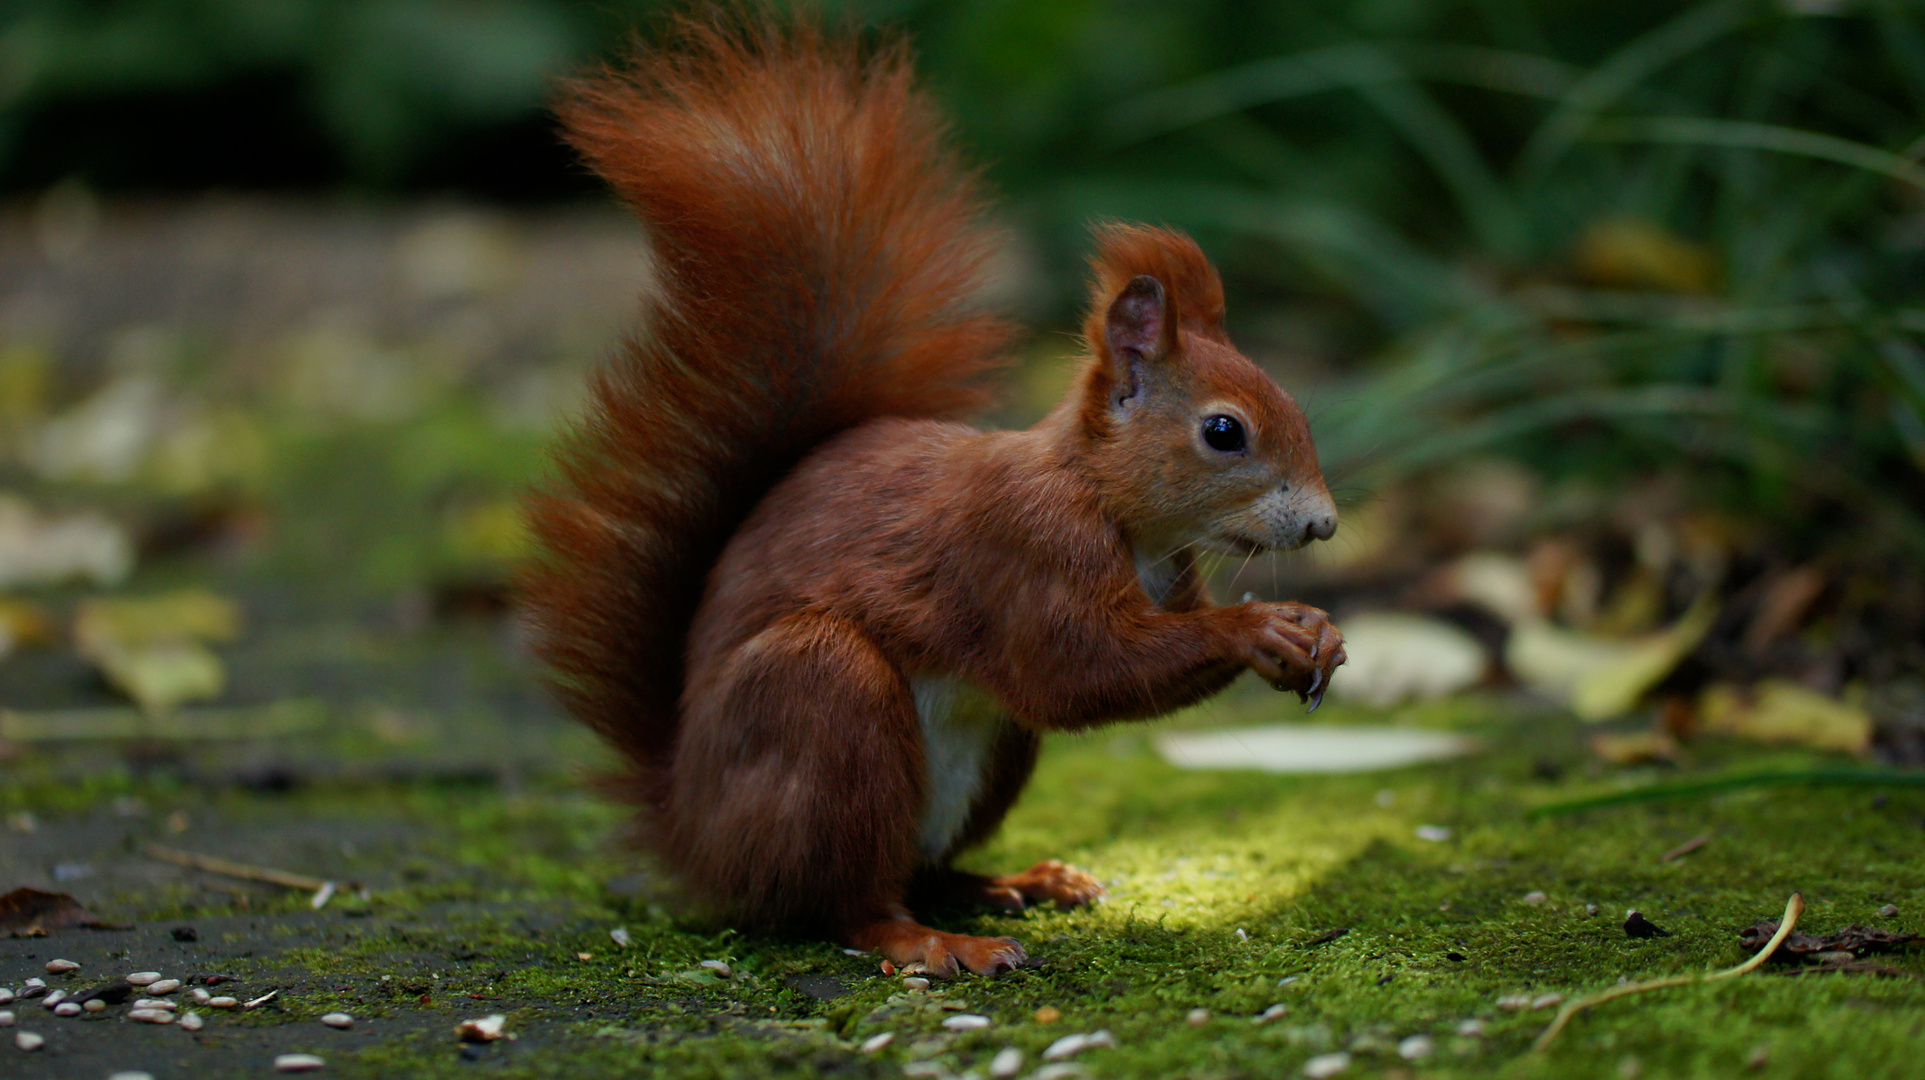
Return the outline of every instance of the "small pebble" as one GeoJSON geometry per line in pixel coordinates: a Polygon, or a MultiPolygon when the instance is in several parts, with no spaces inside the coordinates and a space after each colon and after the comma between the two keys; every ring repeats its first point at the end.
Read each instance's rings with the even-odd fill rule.
{"type": "Polygon", "coordinates": [[[134,986],[146,986],[160,981],[162,977],[161,973],[153,971],[143,971],[130,974],[125,976],[125,981],[134,986]]]}
{"type": "Polygon", "coordinates": [[[55,1007],[68,996],[65,991],[55,990],[47,993],[41,1001],[42,1007],[51,1009],[55,1007]]]}
{"type": "Polygon", "coordinates": [[[319,1070],[325,1067],[325,1060],[315,1054],[281,1054],[274,1059],[275,1070],[282,1072],[306,1072],[319,1070]]]}
{"type": "Polygon", "coordinates": [[[38,1050],[44,1045],[45,1041],[44,1037],[29,1031],[19,1031],[15,1037],[15,1044],[20,1050],[29,1052],[38,1050]]]}
{"type": "Polygon", "coordinates": [[[62,959],[54,959],[49,961],[44,965],[47,972],[51,974],[64,974],[78,969],[81,965],[70,960],[62,959]]]}
{"type": "Polygon", "coordinates": [[[148,993],[159,995],[171,993],[181,988],[182,984],[181,980],[172,978],[159,980],[147,985],[146,989],[148,993]]]}
{"type": "Polygon", "coordinates": [[[1053,1023],[1061,1019],[1061,1011],[1055,1006],[1045,1005],[1037,1009],[1033,1016],[1034,1022],[1045,1024],[1053,1023]]]}
{"type": "Polygon", "coordinates": [[[1011,1045],[999,1051],[992,1059],[988,1067],[991,1076],[999,1079],[1013,1077],[1021,1068],[1024,1053],[1018,1048],[1011,1045]]]}
{"type": "Polygon", "coordinates": [[[177,1022],[177,1026],[184,1030],[191,1031],[200,1031],[206,1022],[198,1013],[190,1011],[181,1016],[177,1022]]]}
{"type": "Polygon", "coordinates": [[[1522,896],[1522,902],[1527,905],[1534,906],[1539,906],[1545,904],[1548,900],[1548,895],[1541,891],[1532,891],[1522,896]]]}
{"type": "Polygon", "coordinates": [[[205,1005],[211,1000],[212,996],[207,990],[197,987],[190,989],[189,997],[196,1004],[200,1004],[205,1005]]]}
{"type": "Polygon", "coordinates": [[[128,1019],[138,1022],[157,1024],[167,1024],[174,1022],[174,1015],[171,1011],[163,1009],[145,1009],[137,1008],[130,1010],[127,1014],[128,1019]]]}
{"type": "Polygon", "coordinates": [[[87,1012],[94,1013],[105,1011],[107,1005],[104,1000],[97,998],[90,998],[82,1004],[82,1008],[87,1012]]]}
{"type": "Polygon", "coordinates": [[[929,979],[918,976],[913,976],[902,979],[902,984],[905,989],[921,991],[929,989],[931,984],[929,979]]]}
{"type": "Polygon", "coordinates": [[[865,1040],[860,1044],[860,1048],[863,1053],[875,1053],[889,1046],[894,1041],[894,1032],[882,1032],[865,1040]]]}
{"type": "Polygon", "coordinates": [[[1287,1014],[1288,1006],[1280,1002],[1270,1006],[1253,1018],[1254,1023],[1263,1023],[1287,1014]]]}
{"type": "Polygon", "coordinates": [[[81,1006],[74,1002],[63,1002],[55,1007],[53,1011],[56,1016],[65,1017],[79,1016],[83,1010],[81,1006]]]}
{"type": "Polygon", "coordinates": [[[174,1002],[162,999],[154,999],[142,998],[134,1001],[133,1008],[156,1008],[171,1011],[175,1010],[178,1005],[174,1002]]]}
{"type": "Polygon", "coordinates": [[[0,1010],[0,1028],[10,1027],[14,1025],[16,1021],[15,1014],[10,1010],[0,1010]]]}
{"type": "Polygon", "coordinates": [[[1408,1061],[1416,1061],[1431,1056],[1434,1051],[1434,1043],[1430,1037],[1423,1035],[1413,1035],[1404,1039],[1399,1043],[1397,1051],[1400,1057],[1408,1061]]]}
{"type": "Polygon", "coordinates": [[[1334,1076],[1348,1069],[1352,1061],[1351,1054],[1340,1051],[1315,1056],[1306,1061],[1302,1071],[1304,1076],[1316,1080],[1334,1076]]]}
{"type": "Polygon", "coordinates": [[[1186,1017],[1187,1023],[1193,1027],[1201,1027],[1207,1025],[1211,1015],[1208,1010],[1200,1007],[1189,1011],[1186,1017]]]}
{"type": "Polygon", "coordinates": [[[942,1024],[943,1028],[953,1031],[968,1031],[985,1029],[992,1024],[988,1017],[977,1014],[969,1014],[965,1013],[946,1018],[942,1024]]]}
{"type": "Polygon", "coordinates": [[[1558,993],[1548,993],[1532,999],[1529,1003],[1530,1010],[1540,1010],[1553,1007],[1562,1003],[1564,999],[1563,995],[1558,993]]]}
{"type": "Polygon", "coordinates": [[[1485,1026],[1482,1020],[1473,1018],[1464,1020],[1457,1025],[1456,1032],[1459,1036],[1470,1037],[1481,1037],[1485,1031],[1485,1026]]]}
{"type": "Polygon", "coordinates": [[[228,996],[218,996],[210,998],[205,1004],[209,1007],[225,1009],[238,1007],[239,1003],[238,999],[228,996]]]}
{"type": "Polygon", "coordinates": [[[1893,904],[1886,904],[1879,909],[1878,913],[1881,917],[1888,918],[1895,918],[1899,913],[1899,909],[1893,904]]]}
{"type": "Polygon", "coordinates": [[[1074,1034],[1058,1039],[1045,1049],[1042,1056],[1047,1061],[1060,1060],[1094,1047],[1114,1047],[1116,1042],[1108,1030],[1104,1029],[1095,1032],[1074,1034]]]}
{"type": "Polygon", "coordinates": [[[331,1012],[320,1017],[321,1023],[332,1028],[341,1029],[350,1029],[355,1021],[351,1015],[339,1012],[331,1012]]]}

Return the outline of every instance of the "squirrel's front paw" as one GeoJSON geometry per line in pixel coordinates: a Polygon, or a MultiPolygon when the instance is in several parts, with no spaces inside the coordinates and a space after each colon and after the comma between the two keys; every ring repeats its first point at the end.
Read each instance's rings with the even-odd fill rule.
{"type": "Polygon", "coordinates": [[[1343,638],[1324,611],[1301,603],[1253,603],[1246,605],[1258,618],[1245,644],[1243,658],[1247,665],[1278,690],[1295,690],[1314,712],[1327,688],[1331,673],[1347,659],[1343,646],[1343,638]]]}

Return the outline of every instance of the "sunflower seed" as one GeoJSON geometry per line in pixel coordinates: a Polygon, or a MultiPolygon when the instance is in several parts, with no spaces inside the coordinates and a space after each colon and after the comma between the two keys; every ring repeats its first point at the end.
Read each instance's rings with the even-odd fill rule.
{"type": "Polygon", "coordinates": [[[198,987],[190,989],[189,997],[196,1004],[206,1004],[210,1001],[212,997],[208,991],[198,987]]]}
{"type": "Polygon", "coordinates": [[[110,1074],[107,1080],[154,1080],[153,1074],[142,1071],[122,1071],[110,1074]]]}
{"type": "Polygon", "coordinates": [[[699,967],[713,971],[718,977],[726,979],[731,977],[732,971],[730,967],[726,962],[719,960],[705,960],[700,962],[699,967]]]}
{"type": "Polygon", "coordinates": [[[107,1007],[107,1003],[103,1000],[99,998],[91,998],[82,1003],[82,1007],[86,1012],[93,1013],[103,1012],[107,1007]]]}
{"type": "Polygon", "coordinates": [[[204,1025],[205,1021],[198,1013],[190,1011],[181,1016],[177,1022],[177,1026],[184,1030],[191,1031],[201,1030],[204,1025]]]}
{"type": "Polygon", "coordinates": [[[1074,1034],[1060,1038],[1045,1049],[1042,1056],[1047,1061],[1054,1061],[1071,1056],[1093,1047],[1114,1047],[1116,1043],[1112,1035],[1104,1028],[1095,1032],[1074,1034]]]}
{"type": "Polygon", "coordinates": [[[224,1009],[237,1007],[240,1003],[236,998],[229,996],[217,996],[209,999],[205,1004],[211,1008],[220,1008],[224,1009]]]}
{"type": "Polygon", "coordinates": [[[179,989],[182,985],[181,979],[160,979],[146,986],[147,993],[158,995],[171,993],[179,989]]]}
{"type": "Polygon", "coordinates": [[[1340,1051],[1314,1056],[1305,1062],[1302,1072],[1305,1077],[1317,1080],[1334,1076],[1348,1069],[1352,1061],[1351,1054],[1340,1051]]]}
{"type": "Polygon", "coordinates": [[[174,1016],[172,1012],[164,1009],[148,1009],[134,1008],[127,1013],[128,1019],[139,1022],[158,1024],[167,1024],[173,1022],[174,1016]]]}
{"type": "Polygon", "coordinates": [[[162,999],[154,999],[142,998],[134,1001],[133,1007],[137,1008],[158,1009],[173,1011],[177,1009],[177,1003],[162,999]]]}
{"type": "Polygon", "coordinates": [[[1548,896],[1545,892],[1539,891],[1532,891],[1522,896],[1522,902],[1527,905],[1534,906],[1540,906],[1544,904],[1548,901],[1548,896]]]}
{"type": "Polygon", "coordinates": [[[1529,1003],[1530,1010],[1539,1010],[1549,1008],[1561,1004],[1564,999],[1563,994],[1553,993],[1548,993],[1532,999],[1529,1003]]]}
{"type": "Polygon", "coordinates": [[[80,1015],[82,1008],[79,1004],[72,1002],[63,1002],[55,1007],[53,1011],[56,1016],[69,1017],[80,1015]]]}
{"type": "Polygon", "coordinates": [[[130,974],[125,976],[125,981],[134,986],[147,986],[160,981],[162,977],[161,973],[153,971],[143,971],[130,974]]]}
{"type": "Polygon", "coordinates": [[[351,1015],[339,1012],[331,1012],[320,1017],[320,1023],[330,1027],[340,1029],[347,1029],[353,1026],[354,1021],[351,1015]]]}
{"type": "Polygon", "coordinates": [[[44,1037],[30,1031],[19,1031],[15,1037],[15,1044],[20,1050],[30,1052],[40,1049],[45,1043],[44,1037]]]}
{"type": "Polygon", "coordinates": [[[54,959],[49,961],[44,965],[47,972],[51,974],[64,974],[78,969],[81,965],[70,960],[62,959],[54,959]]]}
{"type": "Polygon", "coordinates": [[[41,1002],[43,1008],[51,1009],[55,1007],[63,1000],[67,997],[66,991],[54,990],[47,993],[44,997],[41,1002]]]}
{"type": "Polygon", "coordinates": [[[941,1025],[946,1029],[953,1031],[968,1031],[985,1029],[991,1025],[990,1018],[981,1015],[964,1013],[946,1018],[941,1025]]]}
{"type": "Polygon", "coordinates": [[[0,987],[0,1005],[11,1003],[15,997],[14,991],[10,988],[0,987]]]}
{"type": "Polygon", "coordinates": [[[860,1048],[863,1053],[875,1053],[891,1044],[894,1039],[894,1032],[882,1032],[865,1040],[860,1044],[860,1048]]]}
{"type": "Polygon", "coordinates": [[[1023,1057],[1022,1051],[1012,1045],[1001,1050],[993,1057],[989,1065],[990,1075],[1001,1080],[1015,1075],[1021,1068],[1023,1057]]]}
{"type": "Polygon", "coordinates": [[[15,1015],[11,1010],[0,1010],[0,1028],[9,1027],[13,1026],[16,1020],[15,1015]]]}
{"type": "Polygon", "coordinates": [[[1429,1057],[1434,1051],[1434,1043],[1430,1037],[1423,1035],[1413,1035],[1406,1038],[1399,1043],[1397,1050],[1399,1056],[1405,1060],[1414,1061],[1429,1057]]]}
{"type": "Polygon", "coordinates": [[[1189,1011],[1186,1018],[1187,1023],[1193,1027],[1201,1027],[1206,1025],[1210,1018],[1209,1010],[1198,1007],[1189,1011]]]}
{"type": "Polygon", "coordinates": [[[931,985],[929,979],[918,976],[912,976],[902,980],[902,984],[905,989],[912,990],[927,990],[931,985]]]}
{"type": "Polygon", "coordinates": [[[274,1060],[274,1068],[281,1072],[304,1072],[320,1070],[325,1067],[325,1060],[317,1055],[296,1053],[279,1055],[274,1060]]]}

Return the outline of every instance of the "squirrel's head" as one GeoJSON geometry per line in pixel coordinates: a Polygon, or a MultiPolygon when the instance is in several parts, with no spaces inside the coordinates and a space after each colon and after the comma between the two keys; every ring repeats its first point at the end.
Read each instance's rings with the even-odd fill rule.
{"type": "Polygon", "coordinates": [[[1306,419],[1293,399],[1230,342],[1223,330],[1224,301],[1219,277],[1192,239],[1170,230],[1113,224],[1099,229],[1091,307],[1084,329],[1093,358],[1081,381],[1078,415],[1104,506],[1140,546],[1168,549],[1191,543],[1220,553],[1242,555],[1273,549],[1292,549],[1335,534],[1338,513],[1322,477],[1306,419]]]}

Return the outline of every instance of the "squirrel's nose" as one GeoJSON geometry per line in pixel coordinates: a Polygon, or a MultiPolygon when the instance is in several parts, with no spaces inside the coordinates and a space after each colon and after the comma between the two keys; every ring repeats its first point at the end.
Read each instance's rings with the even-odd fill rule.
{"type": "Polygon", "coordinates": [[[1317,515],[1310,520],[1306,526],[1306,536],[1305,543],[1315,540],[1327,540],[1334,536],[1337,529],[1337,517],[1334,512],[1317,515]]]}

